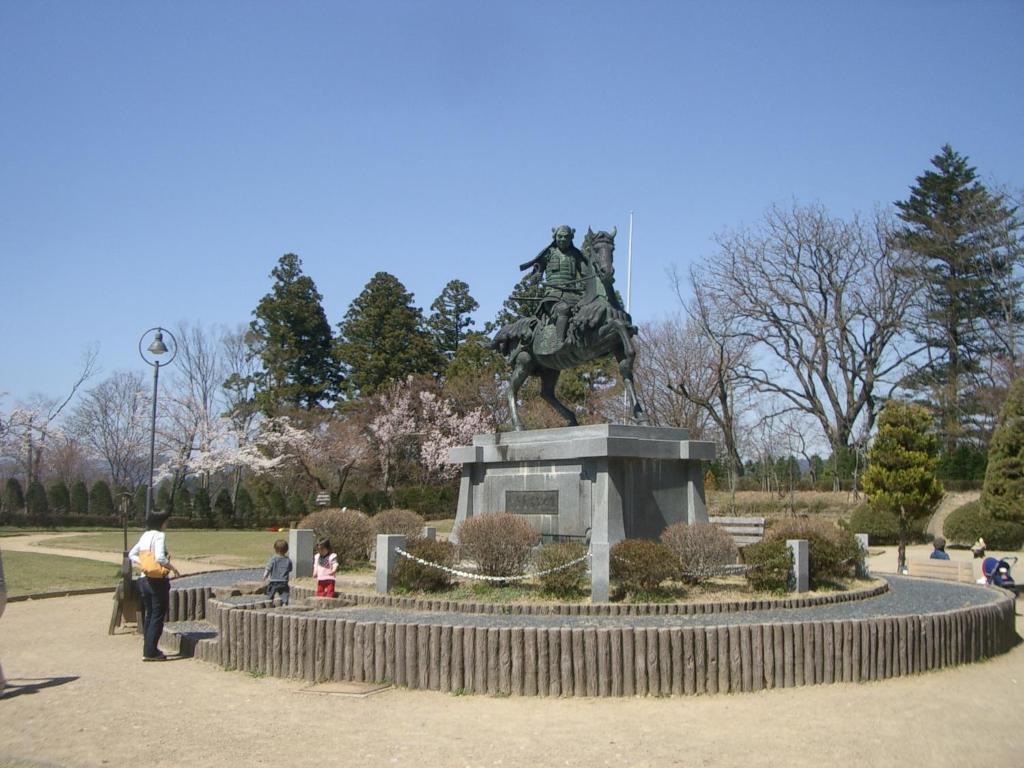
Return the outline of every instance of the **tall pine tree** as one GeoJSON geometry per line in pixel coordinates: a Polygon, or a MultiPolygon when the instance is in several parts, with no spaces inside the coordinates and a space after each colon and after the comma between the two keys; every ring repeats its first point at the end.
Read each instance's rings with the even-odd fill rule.
{"type": "Polygon", "coordinates": [[[1017,328],[1021,320],[1020,285],[1014,269],[1020,258],[1019,221],[1002,196],[990,194],[966,159],[946,144],[931,161],[934,168],[918,177],[908,200],[895,203],[904,226],[895,233],[895,243],[905,256],[905,271],[921,285],[923,304],[916,335],[930,351],[928,363],[905,382],[911,390],[924,392],[937,406],[944,452],[952,453],[961,439],[975,437],[971,425],[983,409],[977,400],[981,389],[991,384],[991,361],[999,357],[1006,358],[1011,371],[1014,366],[1017,328]]]}
{"type": "Polygon", "coordinates": [[[352,303],[339,327],[337,350],[346,377],[345,391],[351,397],[372,395],[383,386],[413,374],[437,373],[441,366],[441,358],[425,325],[421,310],[413,305],[413,296],[395,276],[385,272],[377,272],[352,303]]]}
{"type": "Polygon", "coordinates": [[[338,395],[341,380],[330,327],[322,306],[322,297],[311,278],[303,274],[301,260],[293,253],[283,255],[271,273],[275,281],[270,293],[262,298],[254,312],[247,341],[252,352],[261,360],[262,370],[254,376],[254,400],[260,411],[272,416],[289,409],[312,410],[330,403],[338,395]]]}
{"type": "Polygon", "coordinates": [[[431,305],[432,313],[429,318],[427,325],[434,338],[438,351],[448,360],[452,359],[474,323],[470,314],[479,308],[478,302],[470,295],[468,283],[456,279],[448,282],[438,297],[431,305]]]}

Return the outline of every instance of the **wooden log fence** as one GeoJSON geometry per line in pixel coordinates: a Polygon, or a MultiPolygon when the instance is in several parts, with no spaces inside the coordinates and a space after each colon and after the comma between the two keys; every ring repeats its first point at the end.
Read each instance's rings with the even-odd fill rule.
{"type": "MultiPolygon", "coordinates": [[[[828,683],[879,680],[978,661],[1009,650],[1016,641],[1013,598],[1008,596],[988,605],[918,616],[698,627],[623,627],[605,628],[490,627],[336,619],[302,613],[282,614],[248,604],[219,600],[206,594],[202,611],[219,635],[196,643],[196,657],[228,668],[265,675],[318,681],[345,680],[395,684],[410,688],[497,695],[530,696],[660,696],[742,692],[828,683]]],[[[199,590],[177,603],[183,610],[200,599],[199,590]]]]}

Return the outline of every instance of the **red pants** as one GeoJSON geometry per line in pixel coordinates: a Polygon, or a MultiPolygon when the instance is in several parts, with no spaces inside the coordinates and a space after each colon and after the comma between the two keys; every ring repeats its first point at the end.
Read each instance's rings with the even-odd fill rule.
{"type": "Polygon", "coordinates": [[[333,578],[329,580],[317,581],[317,597],[335,597],[335,582],[333,578]]]}

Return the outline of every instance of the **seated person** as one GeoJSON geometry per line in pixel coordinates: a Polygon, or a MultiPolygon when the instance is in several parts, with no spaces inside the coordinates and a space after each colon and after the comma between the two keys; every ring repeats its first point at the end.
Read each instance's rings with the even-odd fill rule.
{"type": "Polygon", "coordinates": [[[945,552],[946,540],[940,536],[934,538],[933,543],[934,549],[930,556],[930,559],[950,560],[949,555],[945,552]]]}

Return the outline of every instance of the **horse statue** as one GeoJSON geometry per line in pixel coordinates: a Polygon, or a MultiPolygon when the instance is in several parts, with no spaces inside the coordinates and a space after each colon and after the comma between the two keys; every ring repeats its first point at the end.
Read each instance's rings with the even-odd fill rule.
{"type": "Polygon", "coordinates": [[[517,401],[519,390],[531,374],[540,377],[542,398],[573,427],[578,424],[575,413],[556,398],[555,387],[561,371],[610,354],[616,358],[628,400],[632,423],[647,424],[648,419],[635,391],[633,373],[636,351],[631,338],[637,333],[630,316],[623,308],[613,287],[614,275],[613,253],[616,231],[587,231],[579,280],[583,288],[582,296],[572,309],[564,341],[559,338],[551,311],[545,311],[545,304],[555,300],[546,297],[534,315],[520,318],[502,327],[495,336],[491,346],[503,354],[512,371],[509,379],[508,400],[512,424],[516,432],[525,429],[518,414],[517,401]]]}

